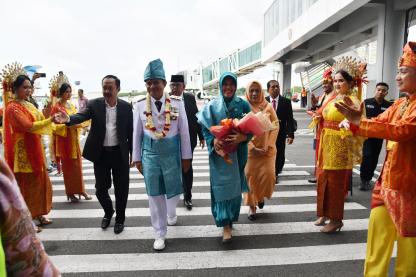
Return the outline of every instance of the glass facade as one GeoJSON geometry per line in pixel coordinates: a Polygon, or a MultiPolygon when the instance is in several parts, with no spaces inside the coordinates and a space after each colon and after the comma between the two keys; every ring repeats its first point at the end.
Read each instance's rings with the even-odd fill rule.
{"type": "Polygon", "coordinates": [[[242,50],[238,53],[239,65],[241,67],[251,63],[254,61],[261,59],[262,42],[260,41],[255,44],[249,47],[242,50]]]}
{"type": "Polygon", "coordinates": [[[215,61],[202,69],[203,81],[204,84],[216,79],[223,73],[227,71],[236,72],[240,68],[244,66],[248,65],[261,59],[262,42],[260,41],[248,47],[234,52],[226,57],[220,59],[215,61]]]}
{"type": "Polygon", "coordinates": [[[275,0],[273,3],[265,13],[264,16],[264,44],[267,45],[271,41],[282,31],[286,28],[298,18],[316,2],[319,0],[275,0]]]}

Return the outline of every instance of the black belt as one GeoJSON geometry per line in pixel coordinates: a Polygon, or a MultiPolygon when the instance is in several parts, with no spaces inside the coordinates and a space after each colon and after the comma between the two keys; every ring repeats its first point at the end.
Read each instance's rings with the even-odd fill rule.
{"type": "Polygon", "coordinates": [[[119,145],[115,145],[117,146],[103,146],[103,148],[105,151],[110,152],[115,151],[119,149],[119,145]]]}

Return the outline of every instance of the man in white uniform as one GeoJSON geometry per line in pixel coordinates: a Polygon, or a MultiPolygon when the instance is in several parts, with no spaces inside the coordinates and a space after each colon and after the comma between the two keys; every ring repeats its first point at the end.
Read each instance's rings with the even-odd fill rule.
{"type": "Polygon", "coordinates": [[[176,207],[180,196],[183,192],[182,181],[182,171],[187,172],[190,167],[192,156],[187,119],[183,101],[164,92],[166,81],[162,60],[158,59],[150,62],[145,71],[144,79],[148,93],[145,98],[135,104],[133,124],[134,128],[133,135],[133,161],[137,169],[143,174],[147,191],[152,225],[155,231],[155,241],[153,246],[154,250],[163,250],[165,246],[165,239],[167,231],[167,225],[175,225],[177,220],[176,207]]]}

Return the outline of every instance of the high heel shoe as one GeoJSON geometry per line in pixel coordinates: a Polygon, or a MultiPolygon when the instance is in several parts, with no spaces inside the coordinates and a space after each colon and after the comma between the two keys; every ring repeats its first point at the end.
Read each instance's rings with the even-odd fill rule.
{"type": "Polygon", "coordinates": [[[256,219],[256,207],[251,207],[250,205],[248,213],[248,219],[252,221],[256,219]]]}
{"type": "Polygon", "coordinates": [[[227,225],[228,226],[224,226],[223,231],[223,238],[222,242],[223,244],[227,244],[231,242],[232,240],[232,229],[231,227],[227,225]]]}
{"type": "Polygon", "coordinates": [[[82,192],[84,193],[79,194],[79,198],[81,201],[81,197],[82,195],[85,199],[86,200],[92,200],[92,197],[88,194],[86,192],[82,192]]]}
{"type": "Polygon", "coordinates": [[[324,226],[327,224],[325,223],[327,219],[325,218],[327,217],[321,217],[317,219],[314,223],[315,226],[324,226]]]}
{"type": "Polygon", "coordinates": [[[69,195],[67,195],[67,200],[71,202],[71,203],[75,203],[79,202],[79,199],[73,194],[69,195]]]}
{"type": "Polygon", "coordinates": [[[40,216],[35,219],[39,221],[39,225],[37,226],[42,226],[52,224],[53,222],[53,221],[43,216],[40,216]]]}
{"type": "Polygon", "coordinates": [[[343,226],[343,222],[341,221],[330,221],[326,226],[320,229],[321,232],[328,234],[334,233],[338,231],[341,231],[341,229],[343,226]]]}

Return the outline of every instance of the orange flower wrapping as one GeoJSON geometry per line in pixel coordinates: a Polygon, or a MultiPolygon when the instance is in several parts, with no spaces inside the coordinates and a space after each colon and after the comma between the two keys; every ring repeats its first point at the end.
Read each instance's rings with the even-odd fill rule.
{"type": "MultiPolygon", "coordinates": [[[[220,125],[212,126],[210,129],[211,132],[216,138],[220,140],[224,140],[228,135],[232,134],[232,130],[236,129],[233,119],[225,119],[221,120],[220,125]]],[[[228,157],[228,153],[231,153],[237,150],[237,145],[233,145],[226,143],[221,151],[217,151],[218,154],[223,157],[226,162],[230,164],[232,163],[232,160],[228,157]]]]}

